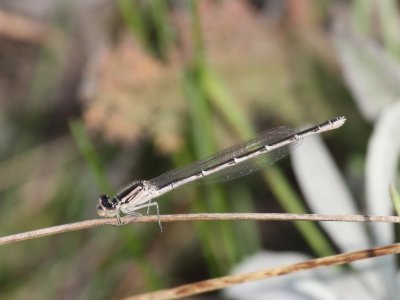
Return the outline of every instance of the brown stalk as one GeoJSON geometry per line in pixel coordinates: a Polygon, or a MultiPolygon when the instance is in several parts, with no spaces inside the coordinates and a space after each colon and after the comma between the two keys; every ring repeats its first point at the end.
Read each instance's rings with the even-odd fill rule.
{"type": "Polygon", "coordinates": [[[306,270],[314,269],[325,266],[339,265],[374,257],[400,253],[400,243],[387,246],[368,249],[359,251],[340,254],[310,260],[285,266],[271,268],[239,275],[224,276],[222,277],[200,281],[190,284],[182,285],[175,288],[167,289],[125,298],[123,300],[145,300],[178,299],[203,293],[217,290],[243,283],[280,276],[306,270]]]}
{"type": "MultiPolygon", "coordinates": [[[[396,223],[400,223],[400,217],[394,216],[379,216],[357,215],[339,215],[303,214],[275,213],[201,213],[199,214],[182,214],[153,216],[128,216],[121,218],[123,224],[158,222],[159,219],[162,222],[202,221],[230,221],[241,220],[264,221],[318,221],[363,222],[373,222],[396,223]]],[[[116,218],[106,218],[102,219],[95,219],[49,227],[31,231],[0,237],[0,245],[22,241],[35,238],[58,234],[68,232],[91,228],[103,225],[119,225],[116,218]]]]}

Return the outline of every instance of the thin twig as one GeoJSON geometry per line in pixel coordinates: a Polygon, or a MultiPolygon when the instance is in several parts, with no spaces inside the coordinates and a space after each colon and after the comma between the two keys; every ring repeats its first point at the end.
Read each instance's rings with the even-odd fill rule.
{"type": "Polygon", "coordinates": [[[155,292],[143,294],[126,298],[123,300],[147,300],[178,299],[203,293],[217,290],[243,283],[294,273],[301,271],[318,268],[324,266],[339,265],[365,259],[375,257],[400,253],[400,243],[387,246],[346,253],[310,260],[286,266],[278,267],[237,275],[226,276],[197,282],[155,292]]]}
{"type": "MultiPolygon", "coordinates": [[[[400,217],[394,216],[380,216],[358,215],[332,215],[310,214],[269,213],[202,213],[198,214],[187,214],[159,215],[160,222],[198,221],[226,221],[243,220],[266,221],[330,221],[353,222],[373,222],[396,223],[400,223],[400,217]]],[[[0,237],[0,245],[46,236],[85,229],[105,225],[118,225],[117,218],[104,218],[102,219],[96,219],[67,224],[40,229],[17,234],[0,237]]],[[[154,215],[150,216],[128,216],[121,218],[123,224],[158,222],[158,216],[154,215]]]]}

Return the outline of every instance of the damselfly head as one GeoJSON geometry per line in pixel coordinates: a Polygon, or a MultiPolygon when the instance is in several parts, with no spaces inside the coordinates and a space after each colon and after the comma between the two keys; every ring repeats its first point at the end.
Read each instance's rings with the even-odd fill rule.
{"type": "Polygon", "coordinates": [[[97,208],[97,212],[99,216],[106,217],[112,217],[116,216],[118,211],[117,207],[117,203],[116,199],[112,198],[107,195],[101,195],[99,198],[99,203],[97,208]]]}

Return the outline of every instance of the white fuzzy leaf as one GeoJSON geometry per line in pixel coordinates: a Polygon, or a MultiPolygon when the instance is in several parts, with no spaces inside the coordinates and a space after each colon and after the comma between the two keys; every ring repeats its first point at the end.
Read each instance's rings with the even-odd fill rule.
{"type": "MultiPolygon", "coordinates": [[[[368,145],[366,164],[366,195],[368,214],[381,215],[393,215],[393,208],[390,196],[390,184],[395,181],[400,150],[400,128],[399,124],[400,116],[400,100],[398,102],[384,110],[380,117],[376,123],[368,145]]],[[[396,261],[394,256],[387,256],[374,259],[374,263],[381,268],[381,278],[386,282],[386,289],[392,299],[397,299],[398,287],[398,283],[394,280],[397,276],[396,261]]],[[[377,245],[386,245],[393,242],[394,238],[394,229],[392,224],[386,224],[379,223],[375,224],[371,224],[371,230],[374,235],[374,239],[377,245]]]]}
{"type": "MultiPolygon", "coordinates": [[[[362,299],[367,300],[378,299],[382,299],[382,294],[375,290],[373,285],[366,286],[365,282],[358,280],[356,272],[347,272],[342,269],[334,268],[324,268],[305,272],[295,273],[263,280],[256,281],[238,285],[224,290],[225,295],[232,299],[267,299],[310,300],[316,299],[329,300],[339,300],[362,299]]],[[[263,251],[249,257],[235,267],[231,274],[243,274],[249,272],[257,271],[274,267],[288,265],[310,259],[302,254],[294,252],[288,252],[278,253],[270,251],[263,251]]],[[[367,273],[374,272],[374,269],[366,269],[362,272],[367,273]]]]}
{"type": "MultiPolygon", "coordinates": [[[[291,156],[294,170],[302,191],[307,202],[313,212],[323,214],[358,214],[359,212],[343,178],[320,136],[313,136],[306,139],[291,156]]],[[[367,248],[369,245],[365,229],[362,223],[326,222],[322,222],[321,224],[338,246],[344,251],[351,251],[362,248],[367,248]]]]}
{"type": "Polygon", "coordinates": [[[371,121],[377,118],[381,110],[393,103],[400,97],[400,67],[399,63],[380,47],[369,40],[362,40],[360,37],[336,30],[333,35],[333,39],[346,81],[355,98],[357,104],[360,111],[366,119],[371,121]]]}
{"type": "MultiPolygon", "coordinates": [[[[367,153],[366,166],[366,192],[368,213],[379,215],[393,215],[393,208],[390,196],[390,184],[395,182],[400,151],[400,101],[399,101],[385,110],[377,121],[369,141],[367,153]]],[[[393,226],[389,224],[373,224],[372,228],[375,235],[375,239],[379,245],[387,244],[392,242],[394,237],[393,226]]]]}
{"type": "MultiPolygon", "coordinates": [[[[306,139],[298,149],[292,153],[292,162],[295,173],[303,194],[309,206],[313,213],[326,214],[360,214],[356,206],[353,198],[342,176],[320,136],[313,136],[306,139]]],[[[343,222],[321,222],[321,225],[343,252],[353,251],[371,247],[366,232],[365,224],[361,223],[343,222]]],[[[379,274],[372,272],[364,272],[363,270],[370,267],[374,263],[370,260],[355,262],[351,264],[354,269],[357,269],[364,282],[368,282],[368,286],[374,286],[376,291],[384,294],[385,285],[379,278],[379,274]]]]}

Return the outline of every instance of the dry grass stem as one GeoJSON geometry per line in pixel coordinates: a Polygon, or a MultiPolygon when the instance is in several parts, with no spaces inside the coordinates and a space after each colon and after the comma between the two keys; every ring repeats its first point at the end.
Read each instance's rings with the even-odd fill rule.
{"type": "Polygon", "coordinates": [[[341,254],[310,260],[286,266],[272,268],[254,272],[238,275],[225,276],[213,279],[206,280],[184,285],[174,288],[162,290],[155,292],[143,294],[126,298],[123,300],[143,300],[178,299],[203,293],[217,290],[243,283],[280,276],[306,270],[318,268],[324,266],[340,265],[360,260],[381,256],[400,253],[400,244],[392,244],[392,245],[341,254]]]}
{"type": "MultiPolygon", "coordinates": [[[[400,217],[394,216],[379,216],[357,215],[332,215],[310,214],[269,213],[201,213],[197,214],[187,214],[159,215],[160,222],[198,221],[227,221],[242,220],[265,221],[330,221],[353,222],[373,222],[396,223],[400,223],[400,217]]],[[[91,228],[103,225],[118,225],[117,218],[104,218],[84,221],[56,226],[0,237],[0,245],[22,241],[35,238],[58,234],[68,232],[91,228]]],[[[153,215],[149,216],[128,216],[121,218],[123,224],[158,222],[158,216],[153,215]]]]}

